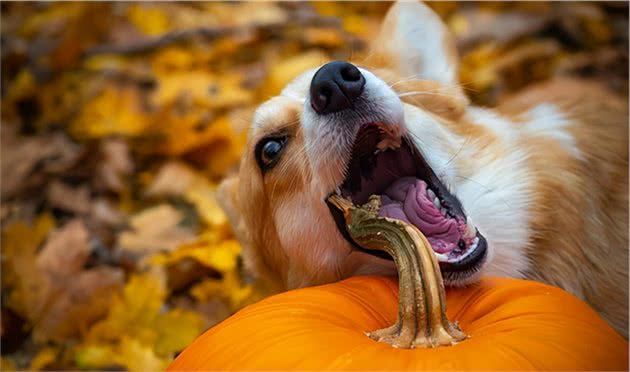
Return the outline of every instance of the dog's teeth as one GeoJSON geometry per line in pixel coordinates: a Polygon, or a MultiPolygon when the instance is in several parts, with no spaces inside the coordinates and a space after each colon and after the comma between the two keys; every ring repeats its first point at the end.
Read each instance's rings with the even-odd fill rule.
{"type": "Polygon", "coordinates": [[[464,254],[460,256],[453,259],[447,261],[453,263],[461,261],[470,255],[475,251],[477,247],[479,242],[479,238],[478,237],[473,240],[473,241],[470,247],[467,248],[464,254]]]}
{"type": "Polygon", "coordinates": [[[435,193],[430,189],[427,188],[427,194],[430,200],[434,200],[436,197],[435,193]]]}
{"type": "Polygon", "coordinates": [[[476,228],[474,225],[470,216],[467,216],[466,224],[467,228],[465,235],[465,237],[470,238],[471,238],[474,236],[476,236],[476,228]]]}
{"type": "Polygon", "coordinates": [[[434,251],[435,254],[439,262],[447,262],[448,260],[448,256],[447,254],[439,253],[434,251]]]}
{"type": "Polygon", "coordinates": [[[335,191],[335,192],[337,195],[341,195],[341,191],[339,187],[337,187],[335,191]]]}
{"type": "Polygon", "coordinates": [[[441,214],[445,217],[447,217],[447,212],[446,208],[442,208],[444,207],[440,208],[440,210],[441,214]]]}
{"type": "Polygon", "coordinates": [[[438,209],[441,209],[441,205],[439,199],[436,197],[434,197],[433,202],[434,206],[438,209]]]}

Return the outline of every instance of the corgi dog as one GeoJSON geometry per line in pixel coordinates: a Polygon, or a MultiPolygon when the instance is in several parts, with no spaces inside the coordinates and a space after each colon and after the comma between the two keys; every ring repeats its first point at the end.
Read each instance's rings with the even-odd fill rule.
{"type": "Polygon", "coordinates": [[[368,57],[358,62],[333,61],[299,75],[277,96],[262,104],[254,115],[238,173],[221,183],[218,197],[243,247],[244,265],[260,279],[280,290],[326,283],[357,275],[397,275],[393,260],[357,248],[325,202],[330,193],[340,193],[361,205],[373,194],[382,195],[382,215],[402,219],[418,227],[429,240],[439,260],[445,283],[453,287],[474,283],[482,275],[532,279],[558,286],[587,301],[618,331],[628,337],[628,103],[594,82],[560,78],[534,86],[506,100],[493,110],[472,106],[457,81],[458,58],[453,36],[432,9],[418,2],[399,2],[391,6],[378,37],[373,42],[368,57]]]}

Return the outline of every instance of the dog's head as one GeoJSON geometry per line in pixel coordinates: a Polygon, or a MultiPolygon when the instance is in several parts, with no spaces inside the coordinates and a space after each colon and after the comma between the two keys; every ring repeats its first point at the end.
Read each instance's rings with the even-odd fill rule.
{"type": "Polygon", "coordinates": [[[359,249],[348,239],[343,226],[338,226],[324,199],[333,192],[352,197],[356,203],[364,203],[371,194],[384,195],[382,214],[407,220],[422,230],[436,251],[447,282],[464,283],[473,280],[487,259],[488,244],[456,193],[457,177],[465,177],[468,159],[454,159],[472,129],[461,124],[468,102],[457,81],[457,55],[453,39],[439,17],[423,4],[412,2],[401,2],[392,6],[366,60],[354,63],[335,61],[305,72],[288,85],[280,94],[261,105],[255,115],[238,175],[224,181],[220,189],[220,197],[243,247],[246,265],[255,272],[287,288],[323,283],[358,274],[396,274],[392,260],[374,256],[359,249]]]}

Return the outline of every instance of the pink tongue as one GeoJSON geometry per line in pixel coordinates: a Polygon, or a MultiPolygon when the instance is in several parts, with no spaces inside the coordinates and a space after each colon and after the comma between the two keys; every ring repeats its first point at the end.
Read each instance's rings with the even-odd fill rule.
{"type": "Polygon", "coordinates": [[[436,252],[441,253],[448,253],[455,249],[462,236],[458,228],[458,223],[456,219],[444,217],[426,193],[427,185],[424,181],[410,177],[399,179],[387,188],[382,196],[382,205],[379,215],[399,219],[412,224],[419,228],[427,238],[436,252]]]}

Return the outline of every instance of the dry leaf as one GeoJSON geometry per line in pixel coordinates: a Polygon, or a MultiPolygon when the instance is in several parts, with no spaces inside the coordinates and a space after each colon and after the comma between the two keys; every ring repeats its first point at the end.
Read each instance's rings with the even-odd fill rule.
{"type": "Polygon", "coordinates": [[[2,125],[1,140],[1,171],[2,175],[1,186],[3,200],[10,197],[19,192],[24,192],[27,187],[34,187],[45,181],[45,174],[35,177],[30,177],[36,167],[41,167],[44,171],[53,172],[63,171],[75,163],[79,157],[79,147],[71,142],[63,135],[31,137],[23,137],[16,134],[12,128],[2,125]]]}
{"type": "Polygon", "coordinates": [[[46,196],[49,204],[53,207],[79,214],[85,214],[89,212],[90,208],[89,191],[86,185],[75,188],[70,187],[62,182],[55,180],[48,185],[46,196]]]}
{"type": "Polygon", "coordinates": [[[149,124],[149,119],[142,109],[138,91],[129,87],[118,87],[109,85],[105,87],[103,91],[83,106],[71,126],[71,130],[74,135],[80,138],[99,138],[113,135],[132,136],[138,136],[144,133],[149,124]]]}
{"type": "Polygon", "coordinates": [[[193,232],[188,228],[179,226],[183,219],[183,215],[168,204],[163,204],[158,206],[145,210],[131,217],[130,221],[131,231],[121,233],[119,239],[118,243],[121,249],[135,254],[142,255],[163,251],[169,251],[174,249],[179,245],[194,240],[195,236],[193,232]]]}
{"type": "Polygon", "coordinates": [[[132,161],[128,144],[124,141],[120,139],[106,139],[101,145],[100,150],[102,154],[102,160],[99,165],[99,178],[107,189],[115,191],[122,191],[127,182],[127,178],[131,175],[134,169],[133,161],[132,161]]]}
{"type": "Polygon", "coordinates": [[[194,184],[209,184],[208,180],[189,166],[184,163],[175,161],[171,161],[166,163],[159,169],[149,185],[147,186],[145,194],[152,197],[183,197],[186,191],[194,184]]]}

